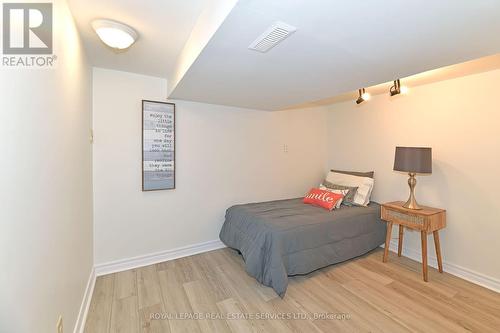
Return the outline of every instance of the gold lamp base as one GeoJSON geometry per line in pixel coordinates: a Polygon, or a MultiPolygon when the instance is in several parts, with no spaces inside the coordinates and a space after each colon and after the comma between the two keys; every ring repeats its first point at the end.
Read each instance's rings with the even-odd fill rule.
{"type": "Polygon", "coordinates": [[[420,210],[422,209],[418,204],[415,197],[415,187],[417,182],[415,177],[416,173],[409,173],[408,186],[409,184],[410,190],[410,194],[409,198],[405,204],[402,206],[405,208],[416,210],[420,210]]]}

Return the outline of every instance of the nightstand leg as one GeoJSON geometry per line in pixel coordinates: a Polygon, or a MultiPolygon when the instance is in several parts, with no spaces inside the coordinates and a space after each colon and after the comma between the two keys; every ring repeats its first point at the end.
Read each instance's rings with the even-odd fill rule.
{"type": "Polygon", "coordinates": [[[427,257],[427,232],[425,231],[421,231],[422,260],[423,277],[424,281],[428,282],[428,276],[427,257]]]}
{"type": "Polygon", "coordinates": [[[440,246],[439,232],[437,230],[433,232],[433,236],[434,240],[436,253],[438,262],[439,273],[443,273],[442,260],[440,246]]]}
{"type": "Polygon", "coordinates": [[[401,257],[402,253],[403,239],[404,229],[403,225],[399,225],[399,232],[398,249],[398,256],[401,257]]]}
{"type": "Polygon", "coordinates": [[[393,224],[392,222],[387,222],[387,227],[386,236],[384,253],[383,260],[384,263],[387,262],[389,249],[392,232],[392,228],[393,224]]]}

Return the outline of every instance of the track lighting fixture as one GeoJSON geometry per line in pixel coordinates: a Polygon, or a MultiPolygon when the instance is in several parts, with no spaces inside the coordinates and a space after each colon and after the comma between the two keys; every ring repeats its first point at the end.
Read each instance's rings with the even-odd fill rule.
{"type": "Polygon", "coordinates": [[[408,92],[408,88],[405,86],[401,86],[400,83],[400,79],[398,79],[394,81],[394,85],[390,87],[390,96],[394,96],[400,94],[405,94],[408,92]]]}
{"type": "Polygon", "coordinates": [[[363,88],[358,90],[359,94],[359,96],[357,100],[356,99],[356,104],[360,104],[365,101],[368,101],[370,99],[371,95],[365,91],[365,88],[363,88]]]}

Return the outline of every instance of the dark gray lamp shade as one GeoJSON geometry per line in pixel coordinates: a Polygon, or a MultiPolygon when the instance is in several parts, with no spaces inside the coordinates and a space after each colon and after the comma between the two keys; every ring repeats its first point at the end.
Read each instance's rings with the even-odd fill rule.
{"type": "Polygon", "coordinates": [[[396,147],[395,153],[394,170],[399,171],[415,173],[432,173],[432,148],[420,147],[396,147]]]}

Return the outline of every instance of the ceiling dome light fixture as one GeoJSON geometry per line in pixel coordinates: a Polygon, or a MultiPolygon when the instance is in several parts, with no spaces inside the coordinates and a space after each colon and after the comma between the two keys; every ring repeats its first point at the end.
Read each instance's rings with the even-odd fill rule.
{"type": "Polygon", "coordinates": [[[371,96],[367,91],[366,93],[365,88],[363,88],[358,90],[359,94],[359,96],[357,100],[356,99],[356,104],[360,104],[365,101],[368,101],[371,97],[371,96]]]}
{"type": "Polygon", "coordinates": [[[408,88],[405,86],[401,86],[400,83],[400,79],[398,79],[394,81],[394,85],[390,87],[390,96],[394,96],[400,94],[405,94],[408,92],[408,88]]]}
{"type": "Polygon", "coordinates": [[[126,25],[112,20],[103,19],[99,19],[92,22],[92,26],[95,31],[103,43],[114,49],[123,50],[128,48],[137,40],[138,36],[137,32],[132,28],[126,25]]]}

